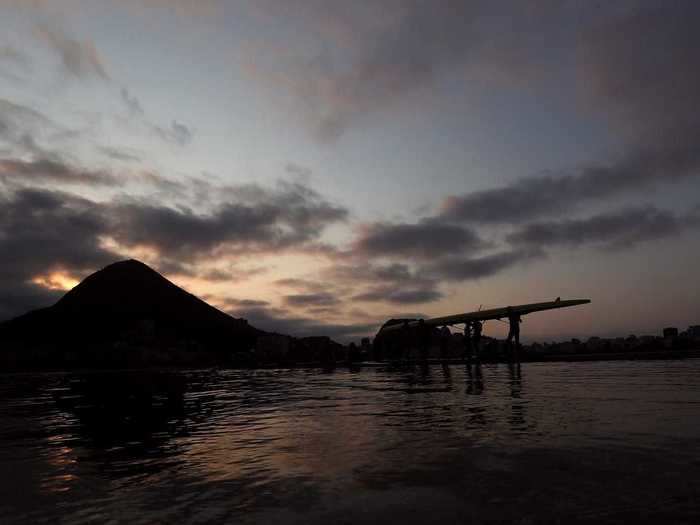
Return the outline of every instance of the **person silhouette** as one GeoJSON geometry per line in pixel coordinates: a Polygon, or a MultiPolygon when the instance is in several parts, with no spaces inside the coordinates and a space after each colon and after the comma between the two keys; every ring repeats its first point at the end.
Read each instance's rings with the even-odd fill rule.
{"type": "Polygon", "coordinates": [[[464,329],[464,340],[463,359],[469,362],[472,356],[472,325],[470,322],[466,322],[464,329]]]}
{"type": "Polygon", "coordinates": [[[450,330],[447,326],[443,326],[440,331],[440,356],[443,361],[447,358],[449,344],[451,336],[450,330]]]}
{"type": "Polygon", "coordinates": [[[509,325],[509,330],[507,340],[507,346],[513,353],[513,355],[517,357],[520,344],[519,340],[520,334],[520,324],[523,319],[508,306],[507,313],[509,325]]]}
{"type": "Polygon", "coordinates": [[[476,360],[480,359],[479,358],[480,345],[482,334],[483,326],[480,320],[476,320],[472,322],[471,329],[471,339],[472,339],[471,343],[473,347],[473,353],[476,360]]]}

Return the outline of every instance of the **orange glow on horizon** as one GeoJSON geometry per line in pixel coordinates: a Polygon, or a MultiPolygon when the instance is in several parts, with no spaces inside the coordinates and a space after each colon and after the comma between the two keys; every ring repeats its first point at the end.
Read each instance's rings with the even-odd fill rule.
{"type": "Polygon", "coordinates": [[[47,275],[43,275],[35,277],[30,281],[35,284],[51,290],[60,290],[67,291],[73,288],[79,284],[79,280],[64,272],[53,272],[47,275]]]}

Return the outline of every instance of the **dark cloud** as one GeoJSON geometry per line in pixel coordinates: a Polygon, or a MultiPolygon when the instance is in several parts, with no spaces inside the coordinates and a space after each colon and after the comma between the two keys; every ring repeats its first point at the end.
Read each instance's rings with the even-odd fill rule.
{"type": "Polygon", "coordinates": [[[700,47],[700,35],[697,30],[697,22],[700,17],[700,4],[691,0],[681,0],[673,2],[642,2],[638,8],[592,28],[582,41],[581,55],[581,79],[585,84],[592,106],[601,108],[619,127],[626,128],[634,138],[646,143],[662,143],[669,145],[678,140],[680,134],[694,133],[696,138],[700,120],[700,72],[697,67],[697,58],[700,47]]]}
{"type": "MultiPolygon", "coordinates": [[[[51,120],[42,113],[32,108],[0,98],[0,146],[5,145],[6,149],[1,154],[6,162],[15,163],[18,170],[30,172],[32,176],[36,175],[48,180],[55,174],[69,178],[75,183],[82,177],[91,174],[90,170],[79,168],[67,160],[73,158],[70,152],[63,153],[50,148],[46,144],[57,144],[65,147],[65,141],[83,137],[82,132],[64,127],[51,120]],[[73,172],[76,176],[71,178],[69,172],[73,172]],[[35,169],[41,172],[36,174],[35,169]]],[[[93,171],[92,174],[106,184],[110,183],[109,174],[93,171]]],[[[113,178],[111,182],[117,182],[113,178]]]]}
{"type": "Polygon", "coordinates": [[[267,301],[260,300],[244,299],[227,298],[222,301],[227,307],[232,308],[264,308],[269,306],[271,304],[267,301]]]}
{"type": "MultiPolygon", "coordinates": [[[[162,9],[183,16],[192,16],[215,15],[219,13],[219,9],[222,5],[222,0],[199,0],[195,2],[188,0],[121,0],[117,3],[108,7],[113,8],[118,8],[138,9],[137,13],[143,13],[145,9],[162,9]]],[[[64,11],[66,7],[75,7],[77,3],[73,0],[0,0],[0,6],[26,9],[45,10],[48,14],[64,11]],[[55,12],[50,8],[55,8],[55,12]]]]}
{"type": "Polygon", "coordinates": [[[301,293],[285,297],[285,303],[289,306],[336,306],[342,303],[341,297],[351,297],[352,301],[381,302],[396,304],[416,304],[432,302],[441,298],[443,294],[438,289],[438,283],[435,279],[417,275],[408,264],[399,263],[387,264],[374,264],[367,262],[358,262],[354,264],[347,264],[334,260],[332,265],[321,271],[317,279],[291,278],[279,279],[273,283],[277,286],[289,287],[301,293]]]}
{"type": "Polygon", "coordinates": [[[156,259],[144,261],[160,273],[170,277],[198,277],[199,272],[195,266],[188,261],[180,260],[175,260],[171,258],[158,256],[156,259]]]}
{"type": "Polygon", "coordinates": [[[584,219],[574,219],[558,221],[533,223],[510,235],[507,239],[513,244],[543,247],[556,246],[576,246],[586,244],[595,244],[610,248],[626,248],[642,242],[678,235],[687,228],[700,225],[700,218],[696,211],[682,216],[667,211],[659,210],[651,206],[626,209],[598,215],[584,219]]]}
{"type": "Polygon", "coordinates": [[[235,275],[231,272],[218,269],[213,269],[202,272],[199,276],[208,281],[231,282],[235,281],[235,275]]]}
{"type": "Polygon", "coordinates": [[[17,104],[5,99],[0,99],[0,141],[13,145],[26,145],[27,141],[32,141],[32,136],[40,134],[45,131],[54,131],[58,128],[51,120],[41,113],[29,107],[17,104]]]}
{"type": "Polygon", "coordinates": [[[144,183],[153,187],[159,192],[159,196],[186,198],[192,186],[183,182],[167,178],[159,174],[152,171],[145,170],[136,173],[133,177],[133,181],[144,183]]]}
{"type": "Polygon", "coordinates": [[[415,277],[412,273],[408,265],[399,263],[392,263],[394,264],[381,265],[377,265],[369,268],[367,267],[364,268],[370,270],[374,278],[381,281],[404,282],[415,279],[415,277]]]}
{"type": "Polygon", "coordinates": [[[298,164],[292,163],[290,162],[285,165],[285,170],[288,174],[299,177],[305,179],[311,176],[313,172],[310,168],[302,166],[298,164]]]}
{"type": "Polygon", "coordinates": [[[624,14],[590,32],[583,41],[581,53],[581,82],[594,110],[602,111],[618,129],[625,131],[629,144],[627,152],[617,162],[584,169],[579,175],[560,177],[535,177],[520,180],[504,188],[469,194],[448,200],[444,215],[460,220],[480,222],[511,222],[563,213],[570,206],[593,200],[646,189],[654,185],[677,181],[700,174],[700,150],[697,139],[700,128],[700,72],[696,66],[700,38],[695,22],[700,14],[700,8],[696,2],[674,2],[651,8],[642,8],[624,14]]]}
{"type": "Polygon", "coordinates": [[[107,172],[85,170],[71,166],[60,161],[43,158],[29,161],[10,159],[0,160],[0,178],[7,180],[11,179],[16,180],[24,184],[31,184],[39,182],[51,182],[55,183],[90,186],[116,186],[122,184],[122,180],[107,172]]]}
{"type": "Polygon", "coordinates": [[[228,195],[236,200],[227,201],[208,214],[203,215],[186,208],[173,208],[142,202],[115,204],[113,208],[114,224],[113,234],[119,241],[129,245],[151,246],[169,258],[178,255],[192,259],[208,255],[217,250],[245,253],[277,250],[294,247],[298,248],[305,243],[315,240],[329,224],[345,220],[347,213],[345,209],[330,204],[309,188],[298,184],[283,184],[274,191],[257,186],[233,187],[228,188],[228,195]]]}
{"type": "MultiPolygon", "coordinates": [[[[261,267],[255,268],[236,268],[232,263],[227,269],[202,267],[199,261],[191,258],[185,259],[182,258],[174,259],[159,253],[155,259],[146,261],[159,272],[166,275],[170,278],[177,278],[181,277],[194,278],[212,283],[219,283],[223,282],[234,283],[240,282],[267,271],[266,268],[261,267]]],[[[215,300],[220,301],[215,296],[215,300]]],[[[236,305],[238,303],[230,303],[236,305]]]]}
{"type": "Polygon", "coordinates": [[[494,275],[522,261],[533,258],[533,252],[506,252],[474,258],[474,253],[490,246],[472,230],[444,222],[439,218],[428,218],[417,224],[379,223],[363,227],[352,246],[352,258],[359,260],[380,257],[409,259],[409,263],[379,264],[344,264],[337,259],[335,265],[326,271],[327,278],[335,283],[362,290],[353,293],[353,301],[382,302],[396,304],[419,304],[437,301],[445,295],[440,289],[440,281],[459,281],[481,278],[494,275]]]}
{"type": "MultiPolygon", "coordinates": [[[[163,257],[180,257],[184,260],[191,261],[218,249],[245,252],[300,248],[303,244],[315,241],[329,224],[345,220],[348,212],[343,208],[330,203],[305,185],[281,182],[276,188],[270,189],[255,185],[231,186],[220,188],[219,195],[224,200],[210,212],[202,214],[185,207],[170,207],[124,196],[120,200],[101,204],[102,216],[109,220],[109,233],[125,246],[149,246],[157,249],[163,257]]],[[[84,171],[48,160],[32,161],[2,160],[0,164],[0,174],[6,178],[21,179],[26,184],[47,181],[66,183],[76,183],[86,186],[101,184],[108,185],[118,183],[112,176],[100,172],[84,171]]],[[[149,171],[129,176],[128,181],[147,183],[160,189],[188,191],[187,184],[165,179],[149,171]]]]}
{"type": "Polygon", "coordinates": [[[601,113],[626,139],[625,151],[616,160],[587,166],[575,174],[556,174],[520,179],[505,187],[453,197],[446,201],[442,216],[452,220],[482,223],[510,223],[563,214],[586,203],[627,193],[637,193],[662,184],[678,182],[700,175],[700,149],[697,138],[700,134],[700,70],[696,65],[700,39],[696,26],[700,13],[700,3],[681,1],[670,3],[647,3],[622,13],[586,32],[581,40],[580,59],[580,82],[582,92],[590,104],[590,111],[601,113]]]}
{"type": "Polygon", "coordinates": [[[128,0],[128,3],[145,8],[156,9],[166,9],[181,16],[191,17],[194,16],[210,16],[218,14],[222,5],[221,0],[198,0],[196,3],[189,0],[128,0]]]}
{"type": "MultiPolygon", "coordinates": [[[[628,194],[640,193],[664,184],[681,182],[700,175],[700,149],[697,138],[700,132],[700,71],[696,66],[700,35],[695,28],[700,11],[698,3],[681,1],[672,3],[646,2],[631,10],[624,10],[586,32],[581,40],[580,59],[580,84],[592,111],[601,112],[625,138],[625,151],[614,161],[584,168],[575,174],[538,176],[520,179],[505,187],[462,195],[447,200],[441,215],[444,219],[481,223],[520,223],[548,216],[563,215],[591,203],[628,194]]],[[[582,219],[530,224],[509,237],[512,242],[536,245],[598,243],[620,247],[671,234],[682,229],[687,222],[685,218],[651,208],[635,208],[582,219]]]]}
{"type": "Polygon", "coordinates": [[[142,106],[140,102],[136,96],[131,95],[128,90],[123,86],[120,91],[120,95],[121,99],[124,103],[128,110],[131,115],[143,115],[144,111],[142,106]]]}
{"type": "Polygon", "coordinates": [[[51,47],[60,56],[63,68],[69,74],[81,78],[98,77],[104,80],[109,80],[109,76],[106,71],[103,60],[100,56],[93,41],[88,40],[83,42],[70,38],[58,29],[44,25],[42,25],[37,28],[36,34],[51,47]]]}
{"type": "MultiPolygon", "coordinates": [[[[36,259],[37,269],[42,269],[47,260],[59,264],[64,264],[72,268],[92,268],[108,260],[115,255],[100,248],[100,237],[106,233],[108,223],[99,206],[91,201],[65,193],[35,189],[22,189],[11,194],[2,193],[3,206],[0,210],[0,222],[3,232],[1,240],[5,257],[16,261],[14,268],[32,266],[32,258],[36,259]]],[[[8,269],[4,263],[3,268],[8,269]]]]}
{"type": "Polygon", "coordinates": [[[257,268],[236,268],[232,267],[224,270],[218,268],[202,270],[194,270],[194,276],[207,281],[216,282],[229,282],[231,283],[244,281],[254,276],[267,272],[266,268],[259,267],[257,268]]]}
{"type": "Polygon", "coordinates": [[[686,141],[667,148],[655,147],[636,152],[616,163],[585,168],[575,175],[556,176],[552,175],[522,178],[505,187],[471,193],[446,199],[440,216],[446,220],[480,223],[517,223],[545,216],[554,216],[566,213],[584,204],[629,193],[639,193],[656,185],[677,182],[700,175],[700,149],[686,141]]]}
{"type": "Polygon", "coordinates": [[[398,290],[390,291],[387,296],[387,300],[394,303],[401,304],[405,303],[409,304],[413,304],[433,302],[443,297],[443,293],[435,289],[400,289],[398,290]]]}
{"type": "Polygon", "coordinates": [[[362,226],[357,239],[353,242],[353,251],[368,256],[405,257],[412,257],[422,259],[432,259],[448,254],[455,254],[482,248],[484,243],[474,231],[457,225],[447,224],[428,220],[416,224],[398,223],[376,223],[362,226]]]}
{"type": "MultiPolygon", "coordinates": [[[[277,86],[284,86],[295,94],[319,139],[334,140],[364,115],[394,106],[416,93],[424,95],[434,89],[434,79],[445,71],[462,76],[475,73],[485,76],[507,75],[511,80],[532,77],[531,69],[545,70],[546,58],[561,46],[542,40],[541,35],[547,28],[551,38],[557,17],[565,7],[563,2],[519,2],[391,0],[376,1],[366,0],[351,2],[315,0],[291,1],[265,0],[259,3],[275,17],[285,19],[293,28],[292,34],[304,33],[315,36],[319,42],[318,51],[301,64],[296,54],[293,63],[267,69],[264,65],[269,57],[254,56],[251,67],[253,73],[277,86]]],[[[295,42],[282,42],[279,47],[286,49],[295,42]]],[[[308,54],[308,46],[298,54],[308,54]]],[[[422,102],[430,101],[431,97],[423,97],[422,102]]]]}
{"type": "Polygon", "coordinates": [[[164,177],[152,171],[125,171],[118,175],[102,170],[90,170],[67,163],[57,154],[37,148],[37,156],[32,160],[22,160],[9,158],[0,160],[0,181],[11,182],[27,187],[43,183],[79,186],[84,188],[95,187],[113,187],[134,184],[144,185],[157,190],[159,196],[186,198],[191,187],[186,183],[164,177]]]}
{"type": "MultiPolygon", "coordinates": [[[[21,313],[25,308],[44,306],[40,303],[29,304],[40,295],[41,289],[31,282],[34,277],[57,271],[63,271],[72,276],[82,276],[124,256],[104,248],[104,239],[113,239],[127,249],[143,245],[156,249],[154,266],[168,275],[182,275],[211,280],[239,280],[261,272],[262,268],[233,268],[229,271],[202,269],[197,265],[213,253],[276,253],[284,249],[302,249],[305,243],[314,241],[329,223],[345,220],[346,210],[328,203],[309,188],[295,184],[281,183],[276,189],[269,189],[251,185],[239,188],[229,187],[226,196],[231,199],[209,214],[202,215],[186,208],[174,208],[138,201],[111,201],[99,203],[67,193],[12,185],[0,186],[0,265],[3,269],[0,285],[4,295],[0,299],[2,312],[21,313]]],[[[45,297],[54,297],[56,293],[52,292],[45,297]]]]}
{"type": "Polygon", "coordinates": [[[183,147],[189,144],[193,138],[193,131],[185,125],[174,120],[168,128],[154,125],[152,127],[153,132],[164,141],[179,146],[183,147]]]}
{"type": "Polygon", "coordinates": [[[327,292],[323,293],[293,294],[284,296],[284,302],[289,306],[297,307],[322,306],[334,306],[340,304],[341,300],[332,294],[327,292]]]}
{"type": "Polygon", "coordinates": [[[0,191],[0,266],[3,270],[0,276],[0,316],[5,318],[20,314],[29,309],[48,305],[57,298],[58,292],[45,289],[31,282],[33,278],[61,270],[73,276],[82,276],[115,260],[119,256],[102,247],[101,238],[108,231],[106,219],[94,203],[68,194],[36,189],[22,189],[15,192],[0,191]]]}
{"type": "Polygon", "coordinates": [[[353,297],[353,300],[367,302],[383,302],[399,304],[417,304],[433,302],[443,297],[443,294],[438,290],[432,287],[420,288],[403,288],[397,285],[391,285],[389,286],[382,286],[374,288],[353,297]]]}
{"type": "Polygon", "coordinates": [[[323,280],[321,284],[326,286],[331,285],[351,290],[357,295],[357,286],[370,285],[370,290],[374,290],[378,287],[391,286],[396,288],[427,289],[435,287],[437,282],[424,274],[418,275],[412,267],[405,263],[378,264],[367,261],[357,261],[353,264],[347,264],[337,261],[322,272],[323,280]]]}
{"type": "Polygon", "coordinates": [[[97,148],[102,154],[111,159],[126,162],[141,162],[142,159],[137,155],[120,149],[105,146],[97,148]]]}
{"type": "MultiPolygon", "coordinates": [[[[450,39],[425,37],[414,30],[422,26],[414,20],[403,20],[399,14],[395,18],[399,23],[386,25],[384,38],[380,39],[374,34],[369,35],[370,40],[362,45],[352,39],[353,48],[359,52],[359,59],[353,63],[349,71],[340,69],[329,56],[311,58],[308,62],[287,73],[282,83],[273,75],[272,80],[275,84],[288,86],[301,103],[314,129],[316,136],[322,140],[333,140],[342,135],[352,121],[361,115],[391,105],[403,95],[431,82],[436,63],[432,59],[433,54],[454,53],[450,48],[454,46],[450,39]],[[412,40],[421,41],[421,47],[414,46],[407,38],[412,24],[414,26],[412,40]],[[415,47],[419,53],[410,52],[415,47]]],[[[335,2],[323,6],[319,11],[325,13],[329,20],[318,19],[309,13],[310,5],[300,4],[297,11],[316,24],[332,23],[345,34],[356,28],[359,34],[367,34],[360,24],[363,17],[362,9],[358,10],[346,9],[335,2]]],[[[458,13],[451,19],[454,27],[455,21],[464,20],[467,26],[471,23],[471,17],[458,13]]],[[[413,18],[416,2],[409,2],[408,18],[413,18]]],[[[441,11],[427,6],[424,15],[441,11]]],[[[435,21],[435,16],[424,16],[425,21],[435,21]]],[[[390,12],[391,6],[377,6],[377,11],[383,8],[390,12]]],[[[442,36],[454,34],[448,30],[442,36]]],[[[467,29],[463,34],[470,34],[467,29]]]]}
{"type": "Polygon", "coordinates": [[[227,310],[230,315],[247,319],[251,325],[266,331],[287,334],[298,337],[315,336],[327,336],[341,342],[345,342],[374,334],[382,322],[377,322],[350,324],[323,323],[311,318],[295,316],[282,309],[274,308],[241,307],[227,310]]]}
{"type": "Polygon", "coordinates": [[[438,289],[439,284],[435,279],[423,274],[419,275],[409,265],[401,263],[385,264],[373,264],[369,262],[352,264],[345,264],[335,260],[335,264],[322,272],[323,282],[317,283],[321,290],[330,288],[344,295],[352,295],[352,301],[377,302],[383,302],[395,304],[416,304],[432,302],[441,298],[443,294],[438,289]]]}
{"type": "Polygon", "coordinates": [[[540,250],[515,250],[513,251],[506,251],[476,258],[453,258],[445,259],[426,265],[424,271],[428,272],[436,278],[447,281],[465,281],[479,279],[492,276],[520,264],[528,262],[544,255],[540,250]]]}
{"type": "Polygon", "coordinates": [[[162,126],[151,123],[146,117],[145,111],[139,99],[129,91],[125,86],[120,89],[120,99],[126,108],[130,116],[138,119],[156,136],[165,142],[181,147],[185,147],[192,142],[194,134],[193,130],[184,124],[174,120],[171,122],[170,126],[162,126]]]}
{"type": "Polygon", "coordinates": [[[276,280],[273,284],[280,286],[311,293],[317,293],[321,292],[328,287],[328,283],[321,282],[308,279],[298,278],[284,278],[276,280]]]}

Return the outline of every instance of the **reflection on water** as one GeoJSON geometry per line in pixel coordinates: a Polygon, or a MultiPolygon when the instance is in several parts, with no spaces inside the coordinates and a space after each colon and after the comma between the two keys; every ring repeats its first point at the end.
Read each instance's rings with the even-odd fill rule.
{"type": "Polygon", "coordinates": [[[567,522],[696,521],[700,514],[697,485],[700,453],[700,360],[675,361],[380,368],[346,371],[293,370],[15,374],[0,375],[0,523],[105,522],[143,523],[292,522],[339,522],[510,521],[529,523],[563,520],[567,522]]]}

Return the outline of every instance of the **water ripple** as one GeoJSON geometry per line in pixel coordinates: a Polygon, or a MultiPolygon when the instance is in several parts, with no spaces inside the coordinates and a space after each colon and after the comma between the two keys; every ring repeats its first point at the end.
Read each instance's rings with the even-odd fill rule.
{"type": "Polygon", "coordinates": [[[371,521],[372,513],[357,515],[357,508],[373,508],[381,502],[393,502],[405,522],[429,519],[406,493],[427,495],[456,512],[483,512],[497,520],[528,509],[529,515],[558,519],[573,511],[580,520],[610,520],[629,515],[630,505],[611,502],[606,490],[646,496],[650,502],[661,491],[678,497],[664,502],[665,508],[685,518],[698,512],[695,484],[682,483],[682,478],[699,472],[700,360],[687,361],[504,365],[366,369],[360,372],[293,370],[14,374],[0,375],[0,521],[4,523],[55,522],[91,523],[108,521],[129,523],[251,521],[266,522],[272,518],[298,522],[371,521]],[[545,511],[529,507],[540,495],[523,489],[543,482],[557,499],[569,499],[568,509],[550,501],[545,511]],[[599,510],[590,509],[590,501],[601,501],[599,510]]]}

